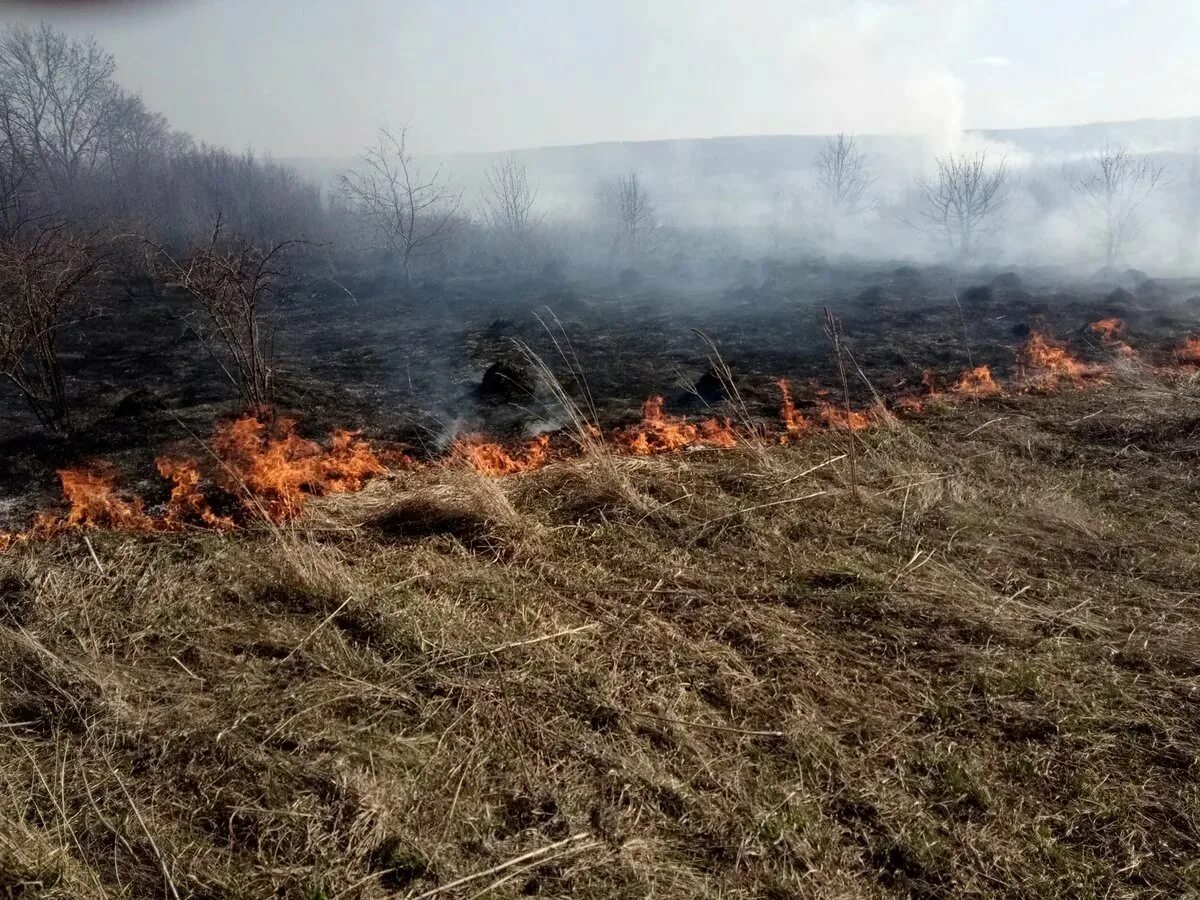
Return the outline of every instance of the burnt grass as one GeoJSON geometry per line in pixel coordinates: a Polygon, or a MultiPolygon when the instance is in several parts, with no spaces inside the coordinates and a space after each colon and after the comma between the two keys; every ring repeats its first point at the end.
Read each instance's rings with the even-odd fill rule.
{"type": "MultiPolygon", "coordinates": [[[[298,523],[224,533],[63,535],[0,556],[0,897],[697,897],[1183,897],[1200,893],[1200,581],[1200,381],[1194,373],[1128,366],[1090,387],[948,405],[856,435],[852,470],[845,434],[645,459],[591,455],[499,480],[450,465],[393,474],[359,493],[317,500],[298,523]]],[[[532,310],[549,304],[563,323],[607,422],[632,418],[644,394],[662,390],[682,410],[674,369],[698,380],[706,363],[691,326],[717,339],[753,413],[775,416],[775,376],[834,384],[819,309],[836,311],[858,364],[886,397],[917,389],[923,367],[954,374],[966,364],[957,305],[946,295],[901,295],[915,275],[863,273],[839,294],[813,274],[813,292],[739,299],[737,286],[686,305],[660,286],[619,293],[574,287],[574,313],[516,288],[443,287],[441,308],[359,295],[356,307],[296,310],[292,334],[284,389],[316,433],[331,425],[360,425],[379,438],[417,441],[437,415],[513,435],[551,412],[534,404],[479,399],[475,387],[512,336],[546,347],[532,310]]],[[[1091,360],[1105,357],[1085,326],[1103,315],[1125,318],[1130,342],[1152,358],[1193,326],[1188,284],[1108,299],[1109,285],[965,294],[959,290],[974,360],[1011,373],[1019,326],[1045,328],[1091,360]]],[[[186,342],[148,350],[170,328],[146,305],[146,350],[111,337],[110,391],[134,370],[163,405],[126,417],[142,434],[113,428],[110,396],[59,453],[116,455],[127,473],[184,425],[199,432],[233,405],[218,379],[190,387],[177,370],[213,375],[186,342]]],[[[49,464],[44,444],[15,436],[4,451],[37,478],[49,464]]]]}

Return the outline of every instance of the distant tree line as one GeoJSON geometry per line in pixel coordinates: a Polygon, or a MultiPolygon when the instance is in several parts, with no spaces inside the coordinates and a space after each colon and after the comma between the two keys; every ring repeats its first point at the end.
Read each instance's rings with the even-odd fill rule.
{"type": "MultiPolygon", "coordinates": [[[[283,305],[309,287],[318,261],[361,267],[374,263],[398,275],[404,286],[452,273],[527,276],[552,270],[563,255],[621,272],[621,283],[636,284],[637,269],[719,248],[731,231],[716,216],[701,251],[695,234],[665,224],[654,194],[638,171],[629,171],[597,185],[593,207],[572,220],[554,220],[542,205],[539,186],[519,157],[510,155],[487,170],[474,214],[463,202],[464,196],[440,168],[422,166],[412,152],[407,127],[384,129],[327,194],[274,161],[198,143],[119,85],[114,58],[89,38],[74,39],[44,24],[0,31],[0,374],[47,429],[66,430],[71,424],[69,393],[57,349],[61,330],[101,314],[98,287],[108,281],[174,291],[189,307],[194,329],[249,407],[270,406],[274,383],[272,321],[283,305]]],[[[1074,202],[1086,211],[1089,241],[1108,267],[1117,264],[1143,226],[1149,201],[1167,182],[1164,164],[1121,147],[1108,147],[1068,168],[1059,184],[1032,180],[1023,195],[1009,162],[981,150],[947,154],[896,203],[878,197],[872,161],[853,134],[829,138],[816,159],[797,164],[808,171],[812,202],[793,204],[828,241],[853,242],[867,220],[899,222],[930,237],[943,254],[961,263],[979,259],[1021,201],[1048,215],[1074,202]]],[[[1200,161],[1174,191],[1183,249],[1192,252],[1200,238],[1200,161]]],[[[722,197],[720,183],[697,185],[703,196],[722,197]]]]}

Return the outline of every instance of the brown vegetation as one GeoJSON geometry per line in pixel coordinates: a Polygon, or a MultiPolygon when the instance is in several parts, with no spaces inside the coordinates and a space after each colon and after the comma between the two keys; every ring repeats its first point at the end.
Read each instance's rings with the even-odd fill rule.
{"type": "Polygon", "coordinates": [[[1177,374],[945,408],[911,426],[858,432],[857,500],[851,496],[843,432],[761,452],[739,449],[654,458],[574,459],[504,480],[479,477],[466,466],[425,468],[320,501],[297,523],[245,533],[70,534],[0,556],[0,890],[18,896],[578,897],[1181,896],[1200,890],[1197,654],[1194,378],[1177,374]]]}

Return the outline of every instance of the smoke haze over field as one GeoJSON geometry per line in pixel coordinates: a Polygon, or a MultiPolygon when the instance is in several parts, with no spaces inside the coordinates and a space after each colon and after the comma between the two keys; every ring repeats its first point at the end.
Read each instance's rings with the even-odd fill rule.
{"type": "Polygon", "coordinates": [[[1035,3],[1030,0],[758,0],[754,3],[614,0],[610,3],[358,0],[304,4],[223,0],[131,0],[113,3],[17,3],[0,15],[13,40],[5,51],[9,97],[45,78],[20,61],[36,25],[77,40],[92,36],[107,62],[103,80],[121,96],[120,115],[97,94],[94,110],[105,137],[84,140],[85,178],[74,159],[58,174],[42,148],[57,145],[23,127],[6,136],[15,200],[4,208],[71,212],[81,221],[135,215],[185,246],[217,215],[234,215],[237,229],[262,237],[334,237],[359,251],[400,254],[404,270],[477,271],[497,265],[534,271],[551,259],[604,267],[671,266],[703,231],[724,257],[821,254],[1032,265],[1053,262],[1094,270],[1097,261],[1187,270],[1200,242],[1200,129],[1196,119],[1200,74],[1188,63],[1200,7],[1182,0],[1035,3]],[[852,141],[842,161],[861,171],[856,196],[840,197],[818,162],[842,133],[852,141]],[[496,218],[494,180],[504,167],[526,191],[504,199],[515,218],[496,218]],[[406,195],[393,180],[401,160],[435,182],[406,195]],[[430,201],[386,214],[379,201],[403,196],[430,201]],[[393,226],[406,218],[439,234],[399,236],[393,226]],[[640,210],[640,224],[620,221],[623,191],[625,211],[640,210]],[[1115,182],[1099,156],[1125,168],[1115,182]],[[972,195],[994,177],[995,197],[972,195]],[[363,173],[365,150],[381,168],[363,173]],[[258,171],[264,156],[286,163],[258,171]],[[23,174],[33,160],[46,171],[23,174]]]}
{"type": "Polygon", "coordinates": [[[357,0],[297,4],[286,0],[161,0],[141,3],[11,4],[0,17],[5,25],[46,19],[77,36],[90,32],[119,59],[119,79],[180,128],[213,143],[285,156],[340,157],[356,154],[381,122],[411,121],[415,137],[427,152],[497,151],[516,147],[747,134],[918,133],[943,150],[963,128],[1006,128],[1195,114],[1200,72],[1190,62],[1200,7],[1186,0],[1073,0],[1050,4],[1024,0],[829,0],[690,3],[685,0],[562,4],[553,0],[522,0],[514,3],[357,0]]]}

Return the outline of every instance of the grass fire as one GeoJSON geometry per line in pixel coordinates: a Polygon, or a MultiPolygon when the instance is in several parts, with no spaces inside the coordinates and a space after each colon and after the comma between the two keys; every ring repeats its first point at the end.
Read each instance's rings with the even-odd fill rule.
{"type": "Polygon", "coordinates": [[[55,4],[17,3],[0,14],[0,900],[299,898],[305,900],[948,898],[1200,897],[1200,491],[1200,172],[1188,91],[1171,90],[1180,17],[1101,4],[1072,42],[1037,53],[1046,17],[974,3],[952,12],[912,5],[708,4],[449,10],[363,0],[306,7],[302,42],[294,4],[55,4]]]}

